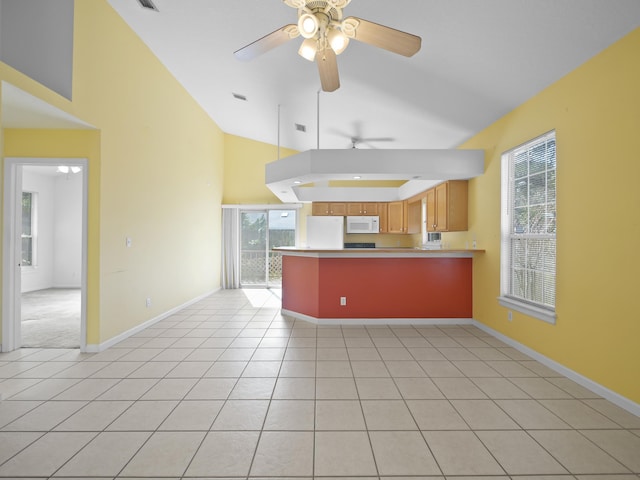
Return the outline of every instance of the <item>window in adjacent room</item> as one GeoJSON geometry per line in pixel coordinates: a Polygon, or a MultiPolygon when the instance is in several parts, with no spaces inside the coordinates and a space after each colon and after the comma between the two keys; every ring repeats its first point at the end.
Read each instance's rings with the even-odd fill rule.
{"type": "Polygon", "coordinates": [[[37,194],[30,192],[22,192],[22,231],[21,235],[22,253],[22,257],[21,266],[36,266],[36,208],[37,194]]]}
{"type": "Polygon", "coordinates": [[[501,291],[500,302],[503,306],[555,324],[556,270],[556,139],[553,131],[503,154],[502,159],[502,210],[501,291]]]}

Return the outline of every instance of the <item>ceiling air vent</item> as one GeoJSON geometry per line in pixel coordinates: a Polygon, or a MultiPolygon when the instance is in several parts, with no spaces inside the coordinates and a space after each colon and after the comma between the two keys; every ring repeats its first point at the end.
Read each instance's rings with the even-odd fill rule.
{"type": "Polygon", "coordinates": [[[295,127],[295,129],[298,131],[302,132],[306,132],[306,126],[301,124],[297,124],[296,122],[295,127]]]}
{"type": "Polygon", "coordinates": [[[138,0],[139,3],[143,8],[156,11],[159,12],[158,8],[155,5],[152,1],[153,0],[138,0]]]}

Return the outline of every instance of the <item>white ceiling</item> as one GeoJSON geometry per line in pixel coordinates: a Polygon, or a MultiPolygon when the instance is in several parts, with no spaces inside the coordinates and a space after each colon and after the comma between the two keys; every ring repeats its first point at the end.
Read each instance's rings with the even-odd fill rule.
{"type": "Polygon", "coordinates": [[[48,129],[52,128],[71,129],[89,129],[94,128],[89,124],[81,120],[8,83],[3,81],[2,84],[2,125],[6,128],[36,128],[48,129]]]}
{"type": "Polygon", "coordinates": [[[160,12],[143,9],[137,0],[107,0],[225,132],[302,151],[315,148],[351,148],[351,136],[392,139],[358,146],[396,149],[451,148],[458,145],[640,25],[640,0],[353,0],[345,10],[345,16],[356,16],[422,36],[422,50],[409,59],[354,41],[338,59],[341,87],[333,93],[319,93],[317,67],[297,55],[300,37],[247,63],[235,59],[233,51],[297,19],[296,11],[279,0],[153,0],[160,12]],[[295,123],[307,126],[306,134],[295,130],[295,123]],[[235,99],[232,92],[247,96],[246,102],[235,99]]]}
{"type": "MultiPolygon", "coordinates": [[[[318,147],[339,149],[351,147],[351,137],[387,139],[358,144],[358,148],[426,149],[455,147],[640,25],[640,0],[380,0],[353,0],[344,13],[422,36],[422,50],[408,59],[355,41],[338,58],[341,86],[335,93],[320,93],[316,66],[297,56],[300,37],[250,62],[240,62],[232,52],[284,25],[296,22],[296,11],[279,0],[153,0],[160,12],[143,9],[136,0],[107,0],[225,132],[302,151],[318,147]],[[306,134],[295,130],[295,124],[306,125],[306,134]],[[246,95],[246,102],[235,99],[231,93],[246,95]]],[[[2,113],[4,126],[40,128],[91,128],[91,126],[10,85],[3,84],[2,113]]]]}

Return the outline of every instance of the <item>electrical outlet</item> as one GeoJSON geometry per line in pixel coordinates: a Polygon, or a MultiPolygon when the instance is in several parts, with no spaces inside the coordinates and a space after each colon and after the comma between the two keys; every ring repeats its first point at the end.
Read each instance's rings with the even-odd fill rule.
{"type": "Polygon", "coordinates": [[[508,311],[508,317],[507,315],[508,321],[512,321],[513,320],[513,316],[512,311],[508,311]]]}
{"type": "Polygon", "coordinates": [[[146,300],[146,306],[147,308],[151,307],[152,301],[151,303],[151,299],[149,296],[146,300]]]}
{"type": "Polygon", "coordinates": [[[347,304],[347,298],[345,297],[340,297],[340,305],[342,306],[346,306],[347,304]]]}

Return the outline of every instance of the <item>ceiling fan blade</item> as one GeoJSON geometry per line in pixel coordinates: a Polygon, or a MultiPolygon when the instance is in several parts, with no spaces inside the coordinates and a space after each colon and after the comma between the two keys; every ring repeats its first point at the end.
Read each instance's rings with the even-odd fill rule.
{"type": "Polygon", "coordinates": [[[356,30],[353,34],[354,39],[407,57],[411,57],[421,49],[421,37],[401,31],[356,17],[347,17],[344,21],[345,24],[352,26],[356,30]]]}
{"type": "Polygon", "coordinates": [[[316,60],[320,77],[322,89],[323,91],[330,92],[337,90],[340,86],[337,62],[337,59],[334,51],[330,48],[327,48],[317,53],[316,60]]]}
{"type": "Polygon", "coordinates": [[[299,36],[298,26],[294,24],[290,24],[284,26],[277,30],[249,44],[234,52],[234,55],[237,59],[245,61],[251,60],[264,53],[287,42],[299,36]]]}
{"type": "Polygon", "coordinates": [[[395,138],[391,137],[371,137],[369,138],[360,138],[359,141],[364,143],[371,142],[392,142],[396,140],[395,138]]]}

